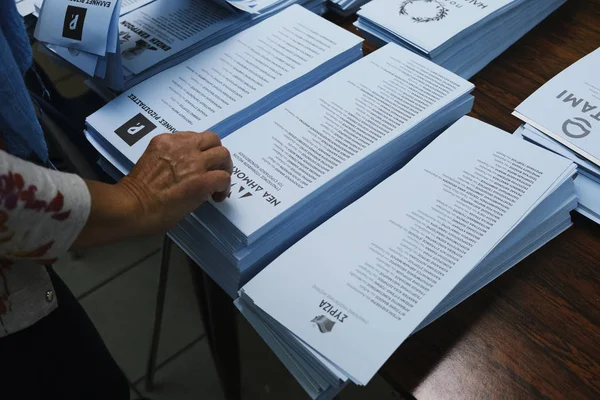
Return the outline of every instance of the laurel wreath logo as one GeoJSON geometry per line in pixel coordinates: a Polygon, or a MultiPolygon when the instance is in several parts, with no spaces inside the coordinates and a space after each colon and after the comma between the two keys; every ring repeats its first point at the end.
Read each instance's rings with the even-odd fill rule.
{"type": "Polygon", "coordinates": [[[440,21],[447,16],[449,11],[443,4],[436,0],[405,0],[400,6],[398,14],[411,17],[412,21],[416,23],[424,23],[440,21]],[[408,10],[409,6],[415,3],[421,3],[436,3],[436,15],[432,16],[410,16],[408,10]]]}

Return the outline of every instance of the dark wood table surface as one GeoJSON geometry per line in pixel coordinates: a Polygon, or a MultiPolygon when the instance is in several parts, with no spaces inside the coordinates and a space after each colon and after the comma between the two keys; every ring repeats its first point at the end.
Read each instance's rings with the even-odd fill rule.
{"type": "MultiPolygon", "coordinates": [[[[419,399],[524,399],[535,398],[600,399],[600,226],[574,213],[574,226],[431,325],[407,340],[382,368],[381,373],[394,387],[419,399]]],[[[600,47],[600,0],[569,0],[566,4],[470,80],[476,85],[473,116],[512,133],[521,123],[510,114],[516,106],[552,77],[585,55],[600,47]]]]}

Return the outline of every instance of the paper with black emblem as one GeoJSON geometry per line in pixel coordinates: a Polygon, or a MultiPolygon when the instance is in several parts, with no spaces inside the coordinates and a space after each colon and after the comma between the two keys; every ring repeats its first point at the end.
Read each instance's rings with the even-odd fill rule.
{"type": "Polygon", "coordinates": [[[87,123],[95,128],[107,142],[133,164],[137,161],[153,137],[162,133],[188,130],[200,132],[210,129],[217,124],[254,104],[269,95],[361,43],[361,38],[305,9],[295,4],[276,15],[189,59],[176,66],[162,72],[128,90],[88,118],[87,123]],[[323,41],[321,46],[314,45],[317,40],[323,41]],[[310,49],[311,53],[307,56],[304,49],[310,49]],[[285,48],[285,58],[279,55],[285,48]]]}
{"type": "Polygon", "coordinates": [[[44,0],[34,36],[42,42],[90,53],[99,56],[104,56],[108,52],[114,53],[117,47],[116,38],[117,40],[116,26],[119,16],[121,0],[44,0]],[[113,26],[115,31],[111,32],[113,26]]]}
{"type": "Polygon", "coordinates": [[[591,162],[600,167],[600,49],[597,49],[562,72],[545,84],[516,108],[514,115],[591,162]]]}

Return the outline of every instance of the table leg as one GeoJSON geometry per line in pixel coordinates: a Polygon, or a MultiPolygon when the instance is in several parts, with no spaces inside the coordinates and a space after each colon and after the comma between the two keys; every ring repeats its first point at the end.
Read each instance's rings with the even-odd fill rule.
{"type": "Polygon", "coordinates": [[[188,261],[207,338],[220,381],[227,400],[241,400],[241,381],[240,360],[237,327],[237,311],[231,298],[194,262],[188,257],[188,261]]]}
{"type": "Polygon", "coordinates": [[[145,386],[146,391],[150,392],[154,390],[154,377],[156,370],[158,352],[160,337],[160,333],[162,322],[167,286],[167,282],[169,271],[172,242],[169,237],[165,234],[163,241],[162,255],[160,268],[159,281],[157,292],[153,330],[148,362],[146,371],[145,386]]]}

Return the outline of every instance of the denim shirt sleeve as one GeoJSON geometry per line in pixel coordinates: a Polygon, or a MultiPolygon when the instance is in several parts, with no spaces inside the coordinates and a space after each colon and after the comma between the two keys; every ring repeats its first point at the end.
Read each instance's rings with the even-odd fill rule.
{"type": "Polygon", "coordinates": [[[0,100],[0,135],[6,151],[18,157],[28,159],[33,153],[44,163],[48,161],[48,152],[46,143],[23,79],[23,75],[31,65],[32,61],[31,47],[24,26],[22,17],[17,12],[15,0],[0,0],[0,100]]]}

